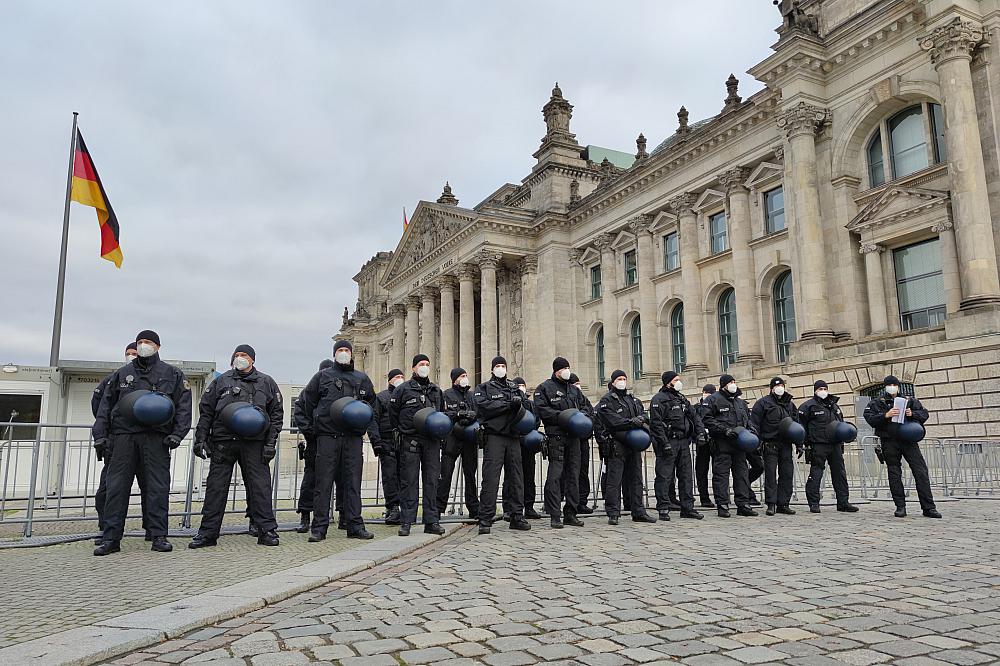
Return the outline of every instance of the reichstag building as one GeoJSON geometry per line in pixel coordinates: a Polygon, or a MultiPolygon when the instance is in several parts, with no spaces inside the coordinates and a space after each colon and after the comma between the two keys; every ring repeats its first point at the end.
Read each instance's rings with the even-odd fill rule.
{"type": "Polygon", "coordinates": [[[783,0],[772,55],[747,70],[765,89],[745,99],[730,76],[717,115],[696,121],[681,107],[675,127],[649,128],[662,141],[651,148],[641,134],[632,155],[585,144],[572,132],[571,90],[556,86],[542,108],[545,130],[529,173],[470,207],[463,207],[448,184],[436,202],[421,201],[396,249],[377,253],[357,272],[358,302],[338,333],[354,342],[357,363],[381,386],[388,368],[406,368],[417,350],[430,355],[445,387],[451,367],[461,365],[483,378],[495,353],[506,355],[512,371],[533,385],[550,376],[552,357],[568,356],[592,399],[604,393],[608,375],[618,367],[630,372],[637,397],[646,399],[659,388],[662,370],[682,371],[693,396],[725,370],[735,375],[751,398],[765,391],[770,376],[783,375],[796,398],[809,397],[814,379],[826,379],[848,414],[891,373],[901,377],[932,412],[928,436],[973,438],[1000,435],[1000,286],[997,267],[1000,236],[1000,42],[998,0],[783,0]]]}

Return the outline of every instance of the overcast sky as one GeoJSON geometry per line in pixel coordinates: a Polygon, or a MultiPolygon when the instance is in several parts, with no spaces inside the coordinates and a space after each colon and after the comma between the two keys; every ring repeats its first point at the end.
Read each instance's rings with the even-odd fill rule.
{"type": "Polygon", "coordinates": [[[0,363],[47,365],[59,249],[72,110],[80,112],[80,126],[121,225],[122,270],[100,258],[96,213],[73,203],[61,358],[113,361],[140,328],[159,331],[165,357],[213,362],[225,369],[235,344],[255,345],[259,367],[281,381],[306,381],[329,352],[345,304],[353,308],[357,293],[351,277],[375,251],[393,249],[401,233],[401,208],[437,198],[446,179],[464,206],[472,206],[505,182],[517,182],[528,173],[545,126],[540,112],[556,80],[575,109],[571,127],[580,142],[634,152],[636,134],[644,131],[651,149],[675,130],[678,106],[687,105],[692,122],[721,110],[726,76],[735,71],[745,97],[761,87],[742,72],[768,55],[781,17],[768,0],[649,0],[612,3],[574,0],[314,2],[71,2],[5,1],[0,31],[3,101],[0,107],[0,220],[3,254],[0,264],[0,363]]]}

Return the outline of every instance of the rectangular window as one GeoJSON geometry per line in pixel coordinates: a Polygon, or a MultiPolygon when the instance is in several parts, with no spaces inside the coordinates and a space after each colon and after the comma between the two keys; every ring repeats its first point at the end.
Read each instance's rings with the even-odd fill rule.
{"type": "Polygon", "coordinates": [[[675,232],[663,236],[664,260],[664,270],[669,271],[676,270],[679,266],[679,257],[678,234],[675,232]]]}
{"type": "Polygon", "coordinates": [[[595,266],[590,269],[591,287],[591,298],[595,299],[602,297],[602,281],[601,266],[595,266]]]}
{"type": "Polygon", "coordinates": [[[37,428],[29,426],[10,426],[4,424],[11,423],[40,423],[42,397],[38,395],[6,394],[0,394],[0,443],[12,440],[33,440],[36,436],[37,428]]]}
{"type": "Polygon", "coordinates": [[[727,219],[724,211],[713,215],[709,219],[709,223],[711,238],[711,254],[717,254],[723,252],[728,249],[728,236],[727,219]]]}
{"type": "Polygon", "coordinates": [[[625,279],[625,286],[631,286],[636,284],[638,280],[636,250],[631,250],[624,253],[625,279]]]}
{"type": "Polygon", "coordinates": [[[937,162],[943,162],[947,161],[947,151],[945,141],[945,124],[942,106],[937,104],[930,104],[931,112],[932,126],[934,137],[935,154],[937,162]]]}
{"type": "Polygon", "coordinates": [[[779,187],[764,194],[765,211],[766,221],[766,233],[771,234],[782,230],[786,227],[785,218],[783,188],[779,187]]]}
{"type": "Polygon", "coordinates": [[[940,325],[945,321],[945,297],[940,249],[938,239],[933,239],[893,251],[893,257],[895,268],[898,300],[902,330],[909,330],[940,325]]]}

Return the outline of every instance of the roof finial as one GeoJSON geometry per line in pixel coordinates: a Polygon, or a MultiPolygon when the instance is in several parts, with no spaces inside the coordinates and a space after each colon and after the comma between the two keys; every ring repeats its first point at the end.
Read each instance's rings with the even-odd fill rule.
{"type": "Polygon", "coordinates": [[[637,152],[635,156],[636,161],[646,160],[649,156],[646,150],[647,144],[647,140],[641,132],[636,139],[637,152]]]}
{"type": "Polygon", "coordinates": [[[688,123],[689,117],[689,113],[683,105],[677,113],[678,122],[679,122],[677,133],[680,134],[687,134],[690,130],[688,123]]]}
{"type": "Polygon", "coordinates": [[[446,181],[441,196],[437,199],[437,203],[447,205],[451,205],[458,206],[459,200],[453,195],[452,190],[448,181],[446,181]]]}
{"type": "Polygon", "coordinates": [[[742,98],[738,94],[739,80],[732,73],[726,81],[727,95],[725,102],[725,110],[730,110],[738,105],[742,102],[742,98]]]}

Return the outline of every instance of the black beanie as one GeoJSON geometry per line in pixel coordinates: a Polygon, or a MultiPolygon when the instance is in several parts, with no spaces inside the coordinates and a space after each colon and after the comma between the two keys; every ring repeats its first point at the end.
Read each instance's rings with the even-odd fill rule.
{"type": "Polygon", "coordinates": [[[241,344],[236,347],[231,357],[231,365],[235,358],[237,352],[242,352],[248,355],[251,359],[255,361],[255,351],[252,346],[245,344],[241,344]]]}
{"type": "Polygon", "coordinates": [[[333,352],[335,355],[338,349],[345,348],[353,352],[353,348],[351,343],[347,340],[339,340],[334,343],[333,352]]]}
{"type": "Polygon", "coordinates": [[[461,367],[457,367],[452,369],[450,375],[452,384],[454,384],[459,377],[464,374],[467,374],[465,370],[461,367]]]}
{"type": "Polygon", "coordinates": [[[885,386],[891,385],[895,385],[899,386],[900,382],[897,377],[893,376],[894,375],[885,376],[884,383],[885,386]]]}
{"type": "Polygon", "coordinates": [[[132,350],[137,350],[137,343],[135,342],[131,342],[126,346],[125,351],[132,350]]]}
{"type": "Polygon", "coordinates": [[[709,383],[709,384],[704,385],[702,390],[704,394],[705,393],[714,394],[717,390],[715,386],[715,385],[709,383]]]}
{"type": "Polygon", "coordinates": [[[399,376],[405,376],[401,369],[393,369],[387,373],[387,381],[391,381],[394,377],[399,376]]]}
{"type": "Polygon", "coordinates": [[[735,378],[729,374],[723,374],[720,378],[719,382],[719,386],[723,388],[727,386],[730,383],[735,382],[735,378]]]}
{"type": "Polygon", "coordinates": [[[429,358],[426,354],[418,353],[413,357],[411,367],[415,367],[421,362],[425,361],[429,362],[429,358]]]}
{"type": "Polygon", "coordinates": [[[575,373],[571,373],[569,381],[570,384],[575,384],[580,382],[579,378],[575,373]]]}
{"type": "Polygon", "coordinates": [[[678,373],[671,371],[665,371],[661,376],[662,384],[667,387],[678,375],[678,373]]]}
{"type": "Polygon", "coordinates": [[[563,369],[571,367],[569,361],[565,358],[560,356],[555,358],[552,363],[553,372],[557,372],[563,369]]]}
{"type": "Polygon", "coordinates": [[[613,383],[618,377],[622,377],[627,378],[627,374],[622,370],[618,369],[613,372],[611,376],[611,382],[613,383]]]}
{"type": "Polygon", "coordinates": [[[821,388],[828,388],[828,387],[827,383],[823,380],[817,380],[814,384],[814,392],[820,389],[821,388]]]}
{"type": "Polygon", "coordinates": [[[501,356],[497,356],[492,359],[491,365],[491,370],[498,365],[502,365],[506,366],[507,362],[505,358],[501,356]]]}
{"type": "Polygon", "coordinates": [[[136,342],[143,339],[148,340],[154,343],[159,346],[161,344],[160,339],[157,333],[151,330],[143,330],[136,335],[136,342]]]}
{"type": "Polygon", "coordinates": [[[770,380],[769,388],[773,389],[776,386],[780,385],[785,386],[785,381],[779,377],[775,377],[770,380]]]}
{"type": "Polygon", "coordinates": [[[321,371],[331,367],[335,365],[334,361],[330,359],[325,359],[319,363],[319,370],[321,371]]]}
{"type": "Polygon", "coordinates": [[[526,386],[526,381],[521,377],[515,377],[513,381],[516,386],[522,385],[526,386]]]}

